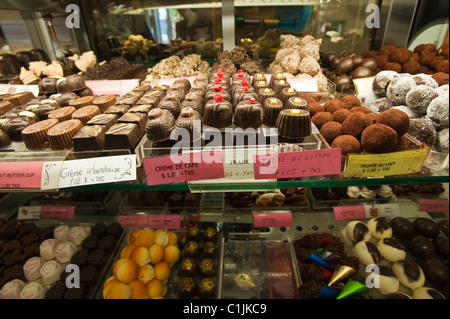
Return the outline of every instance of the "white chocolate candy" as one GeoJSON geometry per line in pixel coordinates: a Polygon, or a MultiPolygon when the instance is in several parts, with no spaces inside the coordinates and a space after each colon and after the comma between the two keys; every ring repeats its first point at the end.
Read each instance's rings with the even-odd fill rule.
{"type": "Polygon", "coordinates": [[[425,281],[425,276],[423,271],[420,266],[409,260],[406,259],[395,262],[392,268],[395,274],[399,279],[401,284],[409,288],[414,289],[420,288],[424,285],[425,281]]]}
{"type": "Polygon", "coordinates": [[[26,285],[26,282],[23,281],[19,279],[13,279],[5,284],[0,291],[0,299],[20,299],[20,294],[22,290],[26,285]]]}
{"type": "Polygon", "coordinates": [[[59,225],[61,226],[57,226],[54,230],[54,238],[60,242],[61,243],[69,240],[69,229],[70,229],[68,225],[59,225]]]}
{"type": "Polygon", "coordinates": [[[41,283],[37,282],[31,282],[26,285],[22,290],[20,294],[21,299],[44,299],[46,293],[48,289],[41,283]]]}
{"type": "Polygon", "coordinates": [[[50,285],[54,283],[59,280],[62,273],[65,269],[65,265],[63,265],[57,261],[55,260],[52,260],[48,261],[41,267],[40,272],[41,276],[41,280],[43,284],[50,285]]]}
{"type": "Polygon", "coordinates": [[[446,299],[440,292],[432,288],[428,287],[420,287],[422,288],[415,289],[413,293],[413,299],[446,299]]]}
{"type": "Polygon", "coordinates": [[[366,224],[360,221],[351,221],[346,225],[345,230],[347,236],[350,240],[354,242],[365,241],[370,241],[371,237],[371,233],[366,224]]]}
{"type": "Polygon", "coordinates": [[[379,269],[379,274],[375,273],[373,274],[374,280],[374,282],[380,284],[374,286],[380,293],[385,294],[389,294],[397,292],[399,288],[400,284],[399,280],[394,273],[389,267],[382,265],[380,265],[378,269],[379,269]]]}
{"type": "Polygon", "coordinates": [[[382,257],[376,245],[371,242],[361,241],[357,243],[356,243],[353,249],[356,256],[362,264],[366,265],[375,264],[379,264],[381,261],[382,257]]]}
{"type": "Polygon", "coordinates": [[[43,241],[40,246],[40,252],[41,258],[42,258],[46,261],[50,260],[54,258],[55,258],[54,249],[58,246],[60,242],[58,240],[51,238],[50,238],[43,241]]]}
{"type": "Polygon", "coordinates": [[[387,260],[391,262],[395,262],[406,258],[406,249],[397,239],[393,238],[382,238],[377,244],[377,246],[382,256],[387,260]]]}
{"type": "Polygon", "coordinates": [[[66,241],[64,242],[59,244],[55,249],[55,256],[57,260],[61,263],[65,263],[70,262],[72,256],[77,252],[77,248],[74,243],[70,241],[66,241]]]}
{"type": "Polygon", "coordinates": [[[377,239],[381,239],[389,237],[393,236],[392,235],[392,228],[389,222],[384,218],[373,218],[368,221],[367,226],[368,227],[370,231],[372,236],[373,236],[377,239]]]}
{"type": "Polygon", "coordinates": [[[88,231],[85,227],[81,226],[71,226],[69,230],[69,240],[77,246],[79,246],[82,244],[83,240],[89,236],[89,232],[88,231]]]}
{"type": "Polygon", "coordinates": [[[40,269],[45,262],[41,257],[33,257],[29,259],[28,259],[24,265],[23,268],[24,274],[26,278],[28,281],[32,281],[36,280],[40,278],[40,269]]]}

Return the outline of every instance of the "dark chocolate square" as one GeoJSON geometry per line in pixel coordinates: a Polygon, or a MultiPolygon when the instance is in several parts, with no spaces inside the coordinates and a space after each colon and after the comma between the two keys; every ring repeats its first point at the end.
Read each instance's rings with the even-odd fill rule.
{"type": "Polygon", "coordinates": [[[102,125],[85,125],[73,138],[74,151],[84,151],[103,150],[105,143],[105,134],[107,130],[106,126],[102,125]]]}
{"type": "Polygon", "coordinates": [[[148,116],[147,117],[147,113],[136,113],[128,112],[118,119],[118,123],[129,123],[138,125],[139,128],[142,133],[145,131],[145,128],[148,116]]]}
{"type": "Polygon", "coordinates": [[[130,149],[134,148],[141,137],[142,133],[137,124],[129,123],[117,123],[108,130],[105,135],[105,149],[130,149]]]}
{"type": "Polygon", "coordinates": [[[109,129],[112,125],[116,124],[119,117],[117,114],[99,114],[87,122],[87,125],[102,125],[106,127],[106,129],[109,129]]]}

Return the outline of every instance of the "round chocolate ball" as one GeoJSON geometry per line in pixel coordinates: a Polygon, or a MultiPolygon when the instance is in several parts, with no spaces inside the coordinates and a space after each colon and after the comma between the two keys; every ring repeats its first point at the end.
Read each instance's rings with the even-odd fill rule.
{"type": "Polygon", "coordinates": [[[437,223],[436,223],[432,220],[428,218],[417,218],[413,223],[417,233],[422,236],[427,238],[431,238],[432,239],[438,237],[439,233],[439,227],[437,223]]]}
{"type": "Polygon", "coordinates": [[[342,59],[341,59],[337,66],[336,67],[337,72],[344,74],[350,74],[353,70],[355,66],[354,61],[352,57],[346,57],[342,59]]]}
{"type": "Polygon", "coordinates": [[[390,110],[383,111],[377,119],[376,123],[380,124],[384,124],[390,127],[396,131],[398,136],[402,136],[408,132],[410,125],[410,119],[408,115],[404,112],[400,110],[396,109],[388,109],[390,110]]]}
{"type": "Polygon", "coordinates": [[[409,239],[407,243],[407,247],[412,254],[416,257],[426,259],[430,259],[435,257],[436,255],[436,250],[432,242],[428,239],[422,236],[418,235],[409,239]]]}
{"type": "Polygon", "coordinates": [[[425,262],[422,266],[426,279],[432,284],[438,286],[444,286],[448,284],[449,278],[449,270],[447,266],[441,261],[437,259],[430,259],[425,262]]]}
{"type": "Polygon", "coordinates": [[[367,68],[372,72],[374,72],[377,68],[378,67],[375,59],[371,58],[364,58],[361,64],[362,67],[366,67],[367,68]]]}
{"type": "Polygon", "coordinates": [[[361,146],[358,140],[358,139],[353,136],[349,135],[342,135],[334,139],[333,143],[331,144],[331,148],[341,148],[342,150],[342,154],[345,155],[355,153],[357,154],[361,152],[361,146]]]}
{"type": "Polygon", "coordinates": [[[361,144],[365,151],[369,153],[377,154],[382,153],[388,153],[394,151],[398,143],[398,136],[395,130],[386,125],[382,124],[372,124],[365,128],[361,136],[361,144]]]}
{"type": "Polygon", "coordinates": [[[415,229],[413,224],[410,220],[403,217],[397,217],[393,219],[390,222],[395,236],[401,238],[409,238],[414,235],[415,235],[415,229]]]}
{"type": "Polygon", "coordinates": [[[339,91],[341,91],[344,86],[351,86],[352,84],[352,80],[350,76],[345,74],[338,77],[334,80],[334,82],[336,85],[336,89],[339,91]]]}
{"type": "Polygon", "coordinates": [[[337,56],[332,57],[329,64],[329,67],[331,70],[335,70],[337,67],[342,58],[341,57],[336,55],[337,56]]]}
{"type": "Polygon", "coordinates": [[[438,254],[442,257],[446,259],[449,259],[449,238],[447,237],[438,237],[433,240],[433,243],[435,247],[438,254]]]}
{"type": "Polygon", "coordinates": [[[331,61],[333,58],[338,56],[337,53],[333,52],[330,52],[326,54],[323,58],[323,63],[328,66],[330,65],[331,61]]]}
{"type": "Polygon", "coordinates": [[[372,70],[365,66],[361,66],[359,67],[358,67],[353,71],[351,75],[352,79],[356,79],[360,78],[371,77],[372,75],[372,70]]]}

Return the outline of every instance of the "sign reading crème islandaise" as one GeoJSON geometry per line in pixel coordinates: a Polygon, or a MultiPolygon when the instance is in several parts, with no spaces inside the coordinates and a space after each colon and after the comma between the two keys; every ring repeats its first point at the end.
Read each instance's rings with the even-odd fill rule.
{"type": "Polygon", "coordinates": [[[136,155],[120,155],[116,156],[99,157],[86,159],[51,162],[45,162],[42,169],[41,186],[42,190],[65,188],[97,184],[113,183],[136,180],[136,155]]]}

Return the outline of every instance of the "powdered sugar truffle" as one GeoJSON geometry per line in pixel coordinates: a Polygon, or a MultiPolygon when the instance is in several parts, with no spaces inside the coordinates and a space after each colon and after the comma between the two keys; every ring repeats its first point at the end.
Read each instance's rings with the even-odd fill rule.
{"type": "Polygon", "coordinates": [[[398,75],[398,73],[394,71],[380,71],[375,77],[372,86],[374,93],[380,97],[385,97],[386,95],[386,90],[389,85],[393,79],[394,77],[398,75]]]}
{"type": "Polygon", "coordinates": [[[437,82],[429,75],[422,73],[421,74],[417,74],[413,76],[414,81],[415,79],[416,85],[425,85],[435,89],[439,86],[437,82]]]}
{"type": "Polygon", "coordinates": [[[426,85],[419,85],[414,88],[407,93],[406,98],[406,105],[410,108],[420,116],[427,114],[427,109],[431,102],[440,95],[432,88],[426,85]]]}
{"type": "Polygon", "coordinates": [[[387,89],[386,93],[386,97],[394,103],[398,105],[406,105],[406,96],[410,90],[411,90],[417,86],[414,80],[411,76],[400,75],[393,78],[387,89]]]}
{"type": "Polygon", "coordinates": [[[429,106],[427,110],[427,116],[433,121],[437,128],[441,129],[449,127],[449,96],[439,96],[432,101],[429,106]]]}

